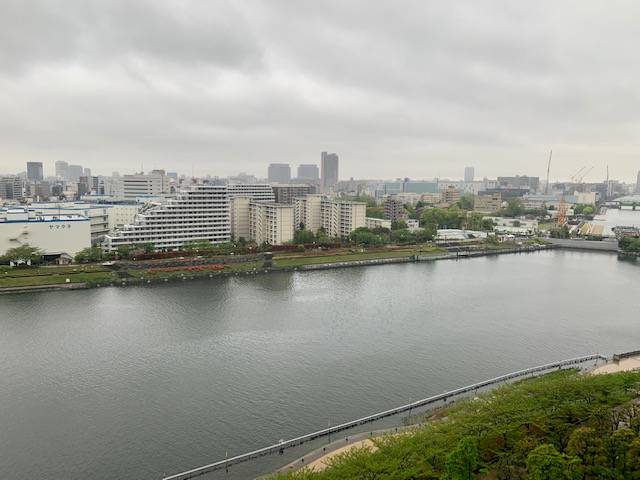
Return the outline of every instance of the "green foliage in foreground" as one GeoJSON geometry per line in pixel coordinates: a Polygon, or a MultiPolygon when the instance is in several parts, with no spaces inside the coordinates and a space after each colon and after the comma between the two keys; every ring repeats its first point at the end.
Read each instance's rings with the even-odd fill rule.
{"type": "Polygon", "coordinates": [[[474,399],[465,400],[447,409],[445,418],[428,422],[407,434],[380,437],[373,440],[377,450],[366,448],[338,455],[329,461],[330,468],[319,472],[304,470],[277,475],[278,479],[321,480],[354,479],[493,479],[500,480],[515,479],[548,480],[567,479],[640,479],[640,405],[637,398],[640,386],[640,373],[624,373],[604,375],[583,375],[574,371],[556,373],[497,388],[474,399]]]}

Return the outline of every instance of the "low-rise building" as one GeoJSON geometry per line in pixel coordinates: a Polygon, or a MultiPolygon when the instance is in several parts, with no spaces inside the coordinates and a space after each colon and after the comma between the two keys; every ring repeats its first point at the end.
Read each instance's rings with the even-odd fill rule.
{"type": "Polygon", "coordinates": [[[18,247],[25,246],[35,247],[41,249],[45,255],[57,255],[66,254],[73,257],[81,250],[91,245],[90,221],[86,217],[75,214],[39,214],[33,209],[25,207],[10,207],[0,209],[0,254],[4,254],[8,250],[18,247]]]}
{"type": "Polygon", "coordinates": [[[498,234],[510,234],[528,236],[538,233],[538,220],[534,220],[521,218],[495,217],[490,216],[486,217],[482,219],[490,219],[495,223],[494,232],[498,234]]]}
{"type": "Polygon", "coordinates": [[[366,228],[372,229],[379,228],[384,228],[391,229],[392,220],[369,217],[365,217],[365,224],[366,228]]]}

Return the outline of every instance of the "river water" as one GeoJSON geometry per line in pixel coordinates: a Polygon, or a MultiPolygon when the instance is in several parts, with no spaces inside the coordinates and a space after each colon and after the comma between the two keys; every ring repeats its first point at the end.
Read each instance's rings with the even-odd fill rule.
{"type": "Polygon", "coordinates": [[[640,262],[618,260],[617,255],[583,252],[551,251],[460,260],[218,278],[154,286],[0,295],[0,477],[15,479],[74,479],[159,478],[271,444],[406,403],[487,378],[544,363],[594,353],[609,354],[640,349],[640,328],[638,324],[640,262]]]}

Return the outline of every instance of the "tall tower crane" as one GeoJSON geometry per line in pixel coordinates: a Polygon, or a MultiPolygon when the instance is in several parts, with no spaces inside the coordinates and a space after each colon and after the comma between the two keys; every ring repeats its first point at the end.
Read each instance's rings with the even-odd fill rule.
{"type": "Polygon", "coordinates": [[[552,150],[550,150],[547,172],[546,185],[546,190],[545,194],[549,195],[550,188],[549,184],[550,178],[550,170],[552,155],[552,150]]]}

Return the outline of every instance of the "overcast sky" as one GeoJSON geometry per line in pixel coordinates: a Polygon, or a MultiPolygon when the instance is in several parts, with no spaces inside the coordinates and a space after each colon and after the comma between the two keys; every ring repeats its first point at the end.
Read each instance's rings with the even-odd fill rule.
{"type": "Polygon", "coordinates": [[[585,180],[602,181],[609,165],[610,177],[633,182],[640,167],[640,27],[640,3],[635,0],[516,1],[342,0],[337,1],[261,0],[1,0],[0,5],[0,173],[24,172],[26,161],[43,161],[45,174],[54,174],[54,161],[61,160],[91,168],[94,174],[128,173],[159,168],[177,172],[228,176],[242,171],[266,177],[268,163],[290,163],[293,175],[299,163],[319,163],[321,150],[340,155],[340,178],[462,178],[465,166],[475,166],[476,178],[521,174],[545,177],[550,148],[554,150],[550,180],[566,180],[583,166],[595,167],[585,180]]]}

